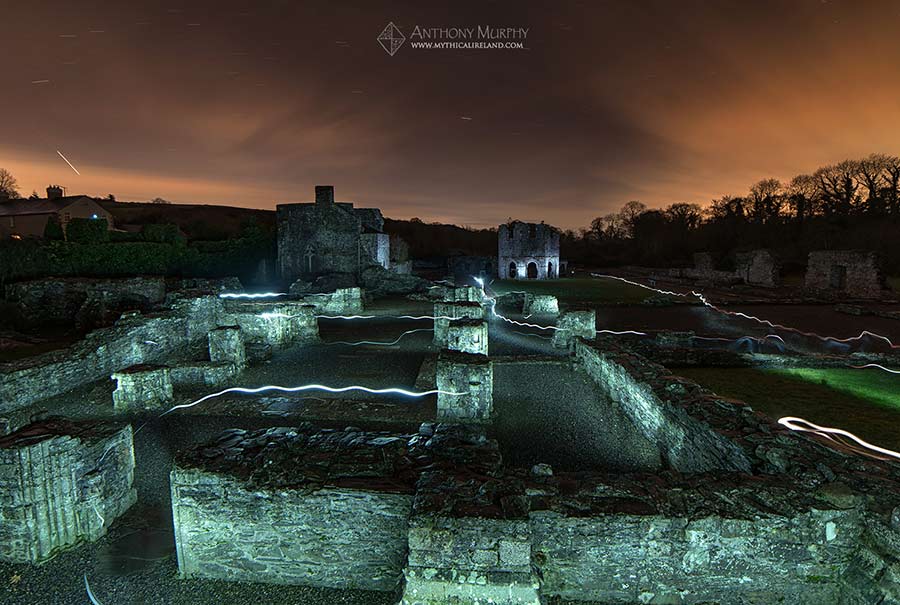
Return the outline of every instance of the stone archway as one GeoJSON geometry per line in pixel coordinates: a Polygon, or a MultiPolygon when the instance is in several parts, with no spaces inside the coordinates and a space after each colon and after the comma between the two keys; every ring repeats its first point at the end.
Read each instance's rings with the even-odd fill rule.
{"type": "Polygon", "coordinates": [[[528,279],[538,279],[538,268],[536,263],[532,261],[528,263],[526,270],[526,274],[528,279]]]}
{"type": "Polygon", "coordinates": [[[509,265],[508,270],[508,278],[513,279],[517,278],[517,266],[515,262],[511,262],[509,265]]]}

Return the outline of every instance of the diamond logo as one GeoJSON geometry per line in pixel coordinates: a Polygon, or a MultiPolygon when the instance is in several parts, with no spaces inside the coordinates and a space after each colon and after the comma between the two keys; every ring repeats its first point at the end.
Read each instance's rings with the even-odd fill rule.
{"type": "Polygon", "coordinates": [[[377,38],[378,41],[384,50],[391,56],[393,56],[406,40],[405,36],[402,33],[392,22],[388,23],[388,24],[377,38]]]}

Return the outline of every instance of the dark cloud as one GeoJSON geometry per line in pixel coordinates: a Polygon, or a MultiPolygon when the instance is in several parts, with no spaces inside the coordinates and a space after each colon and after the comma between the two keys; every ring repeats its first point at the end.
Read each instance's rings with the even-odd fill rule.
{"type": "Polygon", "coordinates": [[[511,216],[578,227],[634,198],[655,206],[674,201],[705,202],[715,196],[744,190],[754,180],[768,176],[785,178],[827,162],[875,151],[895,152],[900,128],[896,67],[900,59],[898,2],[746,1],[496,2],[398,3],[350,2],[100,2],[29,2],[7,7],[3,57],[4,94],[0,96],[0,165],[11,168],[27,191],[58,181],[73,190],[137,200],[160,196],[177,200],[273,207],[276,202],[308,199],[315,183],[334,183],[339,197],[382,206],[389,215],[490,225],[511,216]],[[416,24],[437,27],[488,25],[530,28],[525,50],[427,51],[404,46],[391,58],[377,44],[376,37],[390,20],[408,35],[416,24]],[[81,170],[79,178],[55,155],[58,148],[81,170]]]}

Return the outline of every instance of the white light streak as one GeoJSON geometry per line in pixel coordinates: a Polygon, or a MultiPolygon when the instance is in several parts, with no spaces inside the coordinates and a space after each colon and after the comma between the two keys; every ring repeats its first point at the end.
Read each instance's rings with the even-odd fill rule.
{"type": "Polygon", "coordinates": [[[888,368],[879,364],[873,363],[868,363],[868,364],[857,366],[850,366],[851,368],[856,369],[860,369],[875,368],[893,374],[900,374],[900,370],[888,368]]]}
{"type": "Polygon", "coordinates": [[[856,447],[852,445],[844,444],[859,453],[880,459],[883,459],[871,453],[872,452],[897,459],[900,459],[900,452],[898,452],[871,444],[846,430],[828,427],[823,427],[801,418],[797,417],[782,417],[777,422],[791,430],[802,432],[810,432],[827,438],[833,440],[832,436],[849,439],[860,447],[856,447]]]}
{"type": "Polygon", "coordinates": [[[74,172],[80,176],[80,173],[64,155],[58,150],[56,150],[57,154],[65,161],[74,172]]]}
{"type": "Polygon", "coordinates": [[[88,596],[90,600],[93,605],[103,605],[97,598],[92,591],[89,583],[87,577],[86,572],[84,575],[84,582],[86,591],[88,596]]]}
{"type": "Polygon", "coordinates": [[[289,387],[270,385],[255,388],[237,387],[232,387],[205,396],[190,403],[175,406],[160,415],[161,417],[179,409],[187,409],[214,398],[231,393],[252,394],[273,391],[288,393],[308,391],[324,391],[332,393],[341,393],[359,391],[374,394],[395,394],[411,398],[419,398],[436,394],[453,395],[463,395],[465,392],[456,392],[437,390],[432,390],[415,392],[400,388],[393,388],[374,389],[357,385],[342,387],[333,387],[317,384],[310,384],[301,386],[289,387]]]}
{"type": "Polygon", "coordinates": [[[37,80],[31,81],[31,84],[43,84],[50,83],[50,80],[48,79],[39,79],[41,80],[37,80]]]}
{"type": "MultiPolygon", "coordinates": [[[[865,330],[855,337],[845,338],[840,338],[829,336],[822,336],[813,332],[807,332],[744,313],[725,310],[718,307],[709,302],[701,292],[691,291],[690,295],[694,296],[705,306],[715,311],[725,315],[739,317],[751,320],[775,329],[779,329],[814,338],[824,341],[843,343],[848,343],[861,340],[867,336],[884,341],[892,349],[900,348],[900,346],[894,344],[888,337],[865,330]]],[[[592,273],[592,277],[614,279],[662,294],[683,297],[689,296],[688,294],[662,290],[620,277],[609,275],[592,273]]]]}
{"type": "Polygon", "coordinates": [[[434,328],[422,328],[406,331],[394,340],[385,342],[375,341],[360,341],[356,342],[338,341],[328,342],[324,344],[331,345],[362,346],[362,345],[381,346],[389,346],[398,344],[403,337],[410,334],[424,332],[433,332],[434,328]]]}
{"type": "Polygon", "coordinates": [[[289,293],[281,292],[268,292],[264,293],[223,293],[219,294],[219,298],[228,299],[251,299],[268,298],[285,296],[289,293]]]}

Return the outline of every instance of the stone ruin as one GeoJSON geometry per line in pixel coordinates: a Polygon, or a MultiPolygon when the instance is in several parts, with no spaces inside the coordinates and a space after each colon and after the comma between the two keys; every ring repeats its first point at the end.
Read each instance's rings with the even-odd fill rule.
{"type": "Polygon", "coordinates": [[[577,338],[584,338],[592,341],[596,336],[596,311],[592,309],[578,310],[566,310],[559,315],[556,328],[553,332],[552,345],[557,348],[573,348],[577,338]]]}
{"type": "Polygon", "coordinates": [[[550,315],[555,316],[559,314],[559,304],[557,298],[552,295],[525,293],[523,307],[522,311],[524,315],[550,315]]]}
{"type": "MultiPolygon", "coordinates": [[[[574,359],[598,385],[603,386],[643,434],[659,445],[665,467],[657,472],[556,472],[507,466],[482,427],[451,422],[423,424],[416,433],[321,429],[308,425],[251,432],[232,429],[210,443],[179,455],[172,473],[172,500],[179,565],[182,575],[235,580],[398,591],[403,605],[573,602],[634,603],[887,603],[900,589],[894,569],[900,550],[900,468],[895,464],[852,457],[785,430],[739,402],[722,399],[605,339],[592,343],[576,339],[574,359]]],[[[441,357],[446,363],[458,363],[458,353],[441,357]]],[[[463,376],[451,389],[470,379],[463,376]]]]}
{"type": "Polygon", "coordinates": [[[137,496],[133,483],[135,465],[131,426],[97,422],[74,422],[57,418],[48,418],[28,425],[0,438],[0,560],[19,563],[25,562],[36,563],[50,558],[60,550],[83,541],[92,542],[103,536],[113,521],[135,503],[137,496]]]}
{"type": "Polygon", "coordinates": [[[706,252],[700,252],[693,255],[694,266],[690,268],[680,268],[667,270],[669,277],[684,278],[715,285],[729,285],[744,284],[753,286],[774,288],[781,284],[780,272],[781,266],[779,259],[770,251],[765,249],[757,249],[752,251],[737,253],[734,260],[735,270],[716,269],[712,255],[706,252]]]}
{"type": "Polygon", "coordinates": [[[875,252],[858,250],[848,250],[846,251],[817,251],[809,253],[805,283],[806,290],[818,296],[838,296],[842,298],[861,299],[877,299],[883,297],[888,291],[885,278],[881,271],[878,258],[875,252]]]}
{"type": "Polygon", "coordinates": [[[543,223],[538,224],[515,221],[500,226],[498,230],[498,250],[497,275],[502,279],[557,279],[560,273],[559,239],[560,235],[558,230],[543,223]]]}

